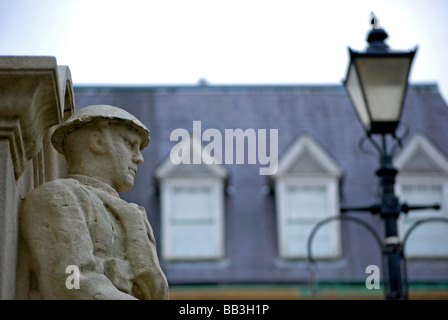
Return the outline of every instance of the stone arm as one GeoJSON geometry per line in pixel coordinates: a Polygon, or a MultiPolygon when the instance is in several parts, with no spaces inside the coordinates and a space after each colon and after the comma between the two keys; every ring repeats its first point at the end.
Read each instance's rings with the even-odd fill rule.
{"type": "Polygon", "coordinates": [[[28,247],[30,257],[31,269],[37,281],[38,290],[43,299],[135,299],[134,297],[117,289],[100,269],[93,253],[93,246],[86,219],[83,209],[88,205],[88,195],[82,196],[62,184],[47,183],[34,190],[27,196],[22,205],[21,216],[21,235],[28,247]],[[66,273],[66,268],[71,265],[77,266],[80,272],[79,289],[68,289],[65,282],[71,273],[66,273]]]}

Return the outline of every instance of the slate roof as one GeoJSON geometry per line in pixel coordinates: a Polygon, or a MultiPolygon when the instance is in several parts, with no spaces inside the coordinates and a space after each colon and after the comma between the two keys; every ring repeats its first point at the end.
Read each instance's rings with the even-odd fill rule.
{"type": "MultiPolygon", "coordinates": [[[[226,129],[278,129],[278,151],[280,156],[298,135],[306,133],[313,137],[337,163],[343,170],[340,201],[342,205],[349,206],[371,204],[375,199],[378,183],[374,173],[378,166],[378,156],[362,152],[359,146],[363,131],[343,87],[338,85],[207,85],[203,86],[75,86],[75,97],[76,109],[93,104],[111,104],[125,109],[141,120],[150,130],[151,142],[143,152],[145,162],[139,169],[133,189],[121,195],[127,200],[142,205],[146,208],[158,242],[160,239],[160,204],[154,177],[154,170],[169,154],[171,147],[176,143],[170,141],[170,133],[177,128],[184,128],[191,132],[193,121],[202,120],[202,129],[215,128],[222,132],[226,129]]],[[[229,184],[235,192],[225,197],[225,241],[226,259],[216,262],[161,262],[170,284],[207,283],[297,283],[309,281],[308,261],[286,261],[278,258],[274,195],[266,193],[269,178],[258,174],[259,164],[225,165],[229,173],[229,184]]],[[[415,84],[410,86],[405,101],[402,123],[409,127],[408,139],[416,132],[423,132],[444,153],[448,155],[448,109],[435,84],[415,84]]],[[[365,267],[371,264],[381,265],[380,253],[372,237],[357,225],[349,222],[341,222],[343,258],[335,261],[323,261],[318,263],[318,279],[332,281],[365,281],[365,267]]],[[[409,278],[413,280],[439,280],[448,281],[448,260],[429,261],[409,261],[409,278]]],[[[379,217],[361,213],[350,213],[366,220],[382,233],[383,227],[379,217]]],[[[375,152],[367,142],[364,148],[375,152]]]]}

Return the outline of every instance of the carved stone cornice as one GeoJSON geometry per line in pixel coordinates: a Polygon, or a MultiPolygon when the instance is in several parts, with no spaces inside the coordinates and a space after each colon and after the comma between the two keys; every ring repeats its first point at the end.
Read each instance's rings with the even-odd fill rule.
{"type": "Polygon", "coordinates": [[[14,170],[16,181],[21,175],[27,162],[38,154],[42,147],[43,138],[48,128],[63,121],[65,112],[71,114],[74,110],[74,102],[73,87],[69,69],[64,66],[57,66],[56,57],[38,56],[0,56],[0,139],[8,139],[10,143],[10,148],[14,166],[14,170]]]}

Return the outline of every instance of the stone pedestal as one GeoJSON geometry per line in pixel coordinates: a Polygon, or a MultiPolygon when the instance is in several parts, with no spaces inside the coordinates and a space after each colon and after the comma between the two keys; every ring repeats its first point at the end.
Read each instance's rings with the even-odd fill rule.
{"type": "Polygon", "coordinates": [[[46,181],[50,181],[65,175],[67,168],[64,157],[58,153],[51,145],[50,138],[53,128],[59,123],[71,115],[74,111],[74,102],[73,87],[69,69],[64,66],[58,66],[55,57],[37,56],[0,56],[0,299],[15,299],[15,284],[17,260],[18,226],[18,217],[20,201],[30,190],[46,181]]]}

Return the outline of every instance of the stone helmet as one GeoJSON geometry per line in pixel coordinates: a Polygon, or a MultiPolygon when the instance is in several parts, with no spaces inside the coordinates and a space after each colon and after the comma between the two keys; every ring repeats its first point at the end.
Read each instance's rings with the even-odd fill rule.
{"type": "Polygon", "coordinates": [[[143,150],[149,143],[149,131],[146,126],[141,123],[135,116],[120,108],[108,105],[91,105],[81,109],[73,114],[64,122],[59,125],[51,136],[51,141],[56,150],[60,153],[64,155],[63,146],[64,140],[69,134],[86,125],[95,123],[104,120],[109,120],[113,122],[119,122],[130,126],[140,134],[141,140],[140,150],[143,150]]]}

